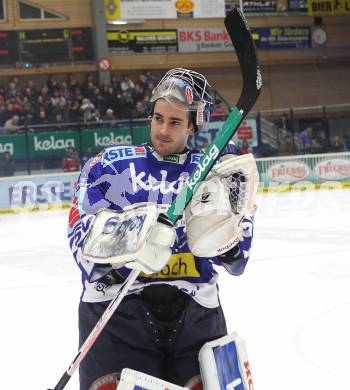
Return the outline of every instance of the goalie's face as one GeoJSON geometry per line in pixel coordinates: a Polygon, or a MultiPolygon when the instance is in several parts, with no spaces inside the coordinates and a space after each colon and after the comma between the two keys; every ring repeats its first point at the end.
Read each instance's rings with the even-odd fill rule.
{"type": "Polygon", "coordinates": [[[176,107],[175,105],[170,103],[164,99],[158,99],[155,103],[151,124],[151,141],[156,151],[162,156],[167,156],[176,153],[182,153],[186,146],[189,135],[194,134],[194,127],[190,118],[190,112],[176,107]]]}

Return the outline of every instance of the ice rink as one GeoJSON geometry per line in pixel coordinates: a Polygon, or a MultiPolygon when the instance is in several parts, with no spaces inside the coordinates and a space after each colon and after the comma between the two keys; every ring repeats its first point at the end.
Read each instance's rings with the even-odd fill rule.
{"type": "MultiPolygon", "coordinates": [[[[350,390],[350,190],[316,191],[258,195],[255,231],[255,240],[250,262],[243,276],[233,277],[220,270],[220,293],[230,332],[236,330],[246,341],[256,390],[350,390]]],[[[77,308],[81,289],[79,271],[70,254],[66,237],[67,210],[0,215],[0,235],[1,239],[0,268],[1,330],[0,334],[1,366],[0,390],[45,390],[55,385],[77,352],[77,308]]],[[[77,371],[65,389],[78,389],[77,371]]]]}

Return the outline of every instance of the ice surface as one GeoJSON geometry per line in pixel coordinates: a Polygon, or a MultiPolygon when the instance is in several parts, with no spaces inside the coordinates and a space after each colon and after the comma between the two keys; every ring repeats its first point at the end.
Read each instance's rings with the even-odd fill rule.
{"type": "MultiPolygon", "coordinates": [[[[320,191],[259,195],[255,229],[255,240],[250,262],[243,276],[233,277],[220,269],[220,294],[230,332],[236,330],[246,341],[256,390],[350,390],[349,354],[350,342],[350,191],[346,190],[320,191]]],[[[55,385],[77,352],[77,308],[81,290],[79,270],[75,265],[69,251],[66,236],[67,211],[44,211],[30,214],[0,215],[0,235],[1,239],[0,266],[1,283],[0,288],[1,317],[0,348],[2,359],[0,389],[44,390],[55,385]]],[[[65,389],[78,390],[78,373],[76,372],[65,389]]]]}

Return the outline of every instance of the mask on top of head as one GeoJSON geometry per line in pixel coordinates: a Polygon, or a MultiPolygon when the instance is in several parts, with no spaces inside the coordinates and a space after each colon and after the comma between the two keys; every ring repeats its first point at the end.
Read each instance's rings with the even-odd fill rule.
{"type": "Polygon", "coordinates": [[[150,102],[154,104],[158,99],[163,98],[173,105],[178,109],[191,112],[191,118],[196,131],[208,130],[210,117],[210,106],[215,102],[211,94],[210,86],[205,77],[201,74],[191,70],[179,68],[174,68],[166,73],[165,75],[152,92],[150,102]]]}

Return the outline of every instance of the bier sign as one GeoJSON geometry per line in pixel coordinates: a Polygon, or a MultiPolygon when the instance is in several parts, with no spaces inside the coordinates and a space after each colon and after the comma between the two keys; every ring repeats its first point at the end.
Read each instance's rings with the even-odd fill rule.
{"type": "Polygon", "coordinates": [[[338,15],[350,15],[350,0],[308,0],[308,15],[313,16],[319,17],[317,16],[338,15]]]}

